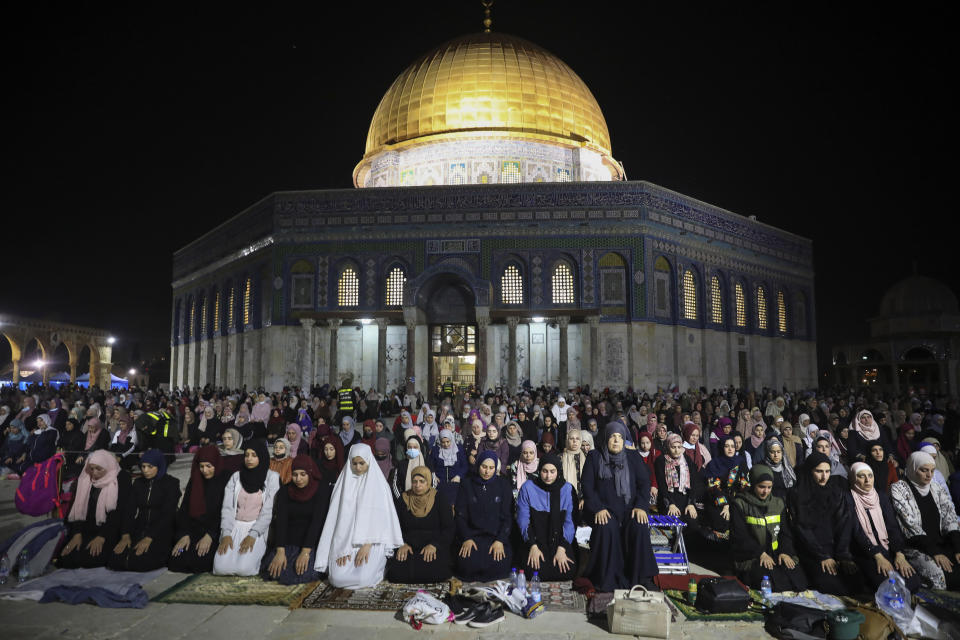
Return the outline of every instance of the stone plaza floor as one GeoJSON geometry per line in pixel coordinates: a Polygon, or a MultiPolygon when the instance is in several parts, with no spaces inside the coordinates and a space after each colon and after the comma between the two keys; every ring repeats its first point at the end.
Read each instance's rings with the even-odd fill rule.
{"type": "MultiPolygon", "coordinates": [[[[548,612],[531,621],[507,612],[505,621],[482,629],[475,629],[450,623],[439,625],[425,625],[418,631],[401,621],[396,613],[371,611],[340,611],[242,605],[225,606],[151,603],[144,609],[109,609],[86,605],[0,600],[0,640],[92,639],[123,638],[141,640],[175,640],[183,637],[198,640],[242,640],[247,638],[294,639],[316,638],[354,640],[400,640],[426,637],[464,639],[508,637],[514,640],[582,639],[628,637],[612,635],[582,613],[548,612]]],[[[769,638],[759,623],[731,622],[693,622],[680,620],[671,627],[670,639],[681,640],[711,638],[769,638]]],[[[37,519],[21,515],[15,509],[14,498],[17,481],[0,480],[0,541],[37,519]]],[[[167,572],[143,586],[151,598],[184,579],[187,575],[167,572]]],[[[184,458],[170,467],[184,487],[189,474],[189,463],[184,458]]],[[[708,573],[703,569],[692,567],[695,572],[708,573]]]]}

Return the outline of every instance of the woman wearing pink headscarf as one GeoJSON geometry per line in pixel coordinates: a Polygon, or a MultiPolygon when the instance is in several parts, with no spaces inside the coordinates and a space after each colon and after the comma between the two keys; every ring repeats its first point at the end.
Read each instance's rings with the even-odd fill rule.
{"type": "Polygon", "coordinates": [[[131,485],[129,475],[121,469],[114,455],[104,450],[96,450],[88,457],[83,471],[78,478],[74,502],[67,518],[67,542],[60,554],[58,565],[63,568],[89,568],[105,566],[111,551],[120,539],[123,515],[127,510],[131,497],[131,485]]]}
{"type": "Polygon", "coordinates": [[[848,443],[848,458],[851,462],[856,461],[865,461],[870,454],[871,447],[878,442],[883,446],[885,453],[888,458],[894,455],[895,449],[888,436],[885,429],[880,428],[870,411],[864,409],[858,412],[851,422],[848,443]]]}

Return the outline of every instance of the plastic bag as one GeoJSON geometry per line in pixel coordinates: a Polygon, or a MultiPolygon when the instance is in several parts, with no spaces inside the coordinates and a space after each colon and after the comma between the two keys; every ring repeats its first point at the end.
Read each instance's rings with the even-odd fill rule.
{"type": "Polygon", "coordinates": [[[892,618],[904,635],[919,634],[921,630],[920,624],[916,619],[916,613],[911,605],[911,597],[903,579],[898,572],[891,570],[888,574],[888,579],[879,586],[875,595],[875,601],[878,607],[892,618]]]}
{"type": "Polygon", "coordinates": [[[409,620],[414,627],[419,629],[423,622],[430,624],[440,624],[454,620],[454,616],[447,605],[432,595],[424,591],[419,591],[405,603],[402,610],[404,619],[409,620]]]}

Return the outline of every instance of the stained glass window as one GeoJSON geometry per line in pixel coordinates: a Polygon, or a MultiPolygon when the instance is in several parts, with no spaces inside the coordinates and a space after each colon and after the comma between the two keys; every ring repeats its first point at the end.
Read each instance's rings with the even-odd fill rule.
{"type": "Polygon", "coordinates": [[[501,302],[504,304],[523,304],[523,283],[520,271],[515,265],[509,265],[504,271],[501,280],[501,302]]]}
{"type": "Polygon", "coordinates": [[[359,302],[359,280],[357,272],[352,266],[347,266],[341,273],[338,283],[338,306],[345,307],[358,306],[359,302]]]}
{"type": "Polygon", "coordinates": [[[451,163],[449,169],[449,175],[447,184],[456,185],[466,184],[466,163],[451,163]]]}
{"type": "Polygon", "coordinates": [[[244,326],[251,324],[251,317],[250,313],[251,309],[252,285],[252,280],[248,278],[245,284],[243,308],[243,322],[244,326]]]}
{"type": "Polygon", "coordinates": [[[711,279],[711,299],[712,321],[717,324],[721,324],[723,320],[723,313],[720,283],[718,276],[713,276],[711,279]]]}
{"type": "Polygon", "coordinates": [[[231,287],[228,302],[228,327],[234,327],[235,325],[234,305],[235,299],[235,291],[234,287],[231,287]]]}
{"type": "Polygon", "coordinates": [[[781,333],[787,333],[787,320],[785,299],[782,291],[778,291],[777,297],[778,307],[778,328],[781,333]]]}
{"type": "Polygon", "coordinates": [[[689,269],[684,272],[683,284],[684,286],[684,318],[690,320],[697,320],[696,283],[694,273],[689,269]]]}
{"type": "Polygon", "coordinates": [[[562,262],[557,264],[553,271],[552,282],[552,300],[553,304],[570,304],[574,303],[574,291],[573,274],[571,268],[566,263],[562,262]]]}
{"type": "Polygon", "coordinates": [[[501,183],[519,183],[521,175],[520,172],[520,165],[519,161],[503,161],[501,169],[501,183]]]}
{"type": "Polygon", "coordinates": [[[742,327],[746,327],[746,310],[744,290],[742,284],[738,283],[735,285],[736,321],[737,326],[742,327]]]}
{"type": "Polygon", "coordinates": [[[202,301],[200,322],[201,330],[201,336],[206,337],[207,335],[207,320],[208,302],[208,298],[209,297],[205,296],[202,301]]]}
{"type": "Polygon", "coordinates": [[[215,294],[214,305],[214,310],[213,325],[215,334],[219,334],[220,330],[220,293],[218,290],[215,294]]]}
{"type": "Polygon", "coordinates": [[[401,306],[403,302],[403,290],[406,279],[403,269],[399,266],[394,266],[390,271],[386,281],[386,306],[401,306]]]}
{"type": "Polygon", "coordinates": [[[557,168],[557,182],[571,182],[571,177],[570,170],[565,168],[557,168]]]}
{"type": "Polygon", "coordinates": [[[195,337],[195,319],[196,307],[195,300],[191,300],[190,312],[189,325],[189,338],[192,339],[195,337]]]}
{"type": "Polygon", "coordinates": [[[759,329],[767,329],[767,312],[765,291],[762,286],[757,286],[757,323],[759,329]]]}

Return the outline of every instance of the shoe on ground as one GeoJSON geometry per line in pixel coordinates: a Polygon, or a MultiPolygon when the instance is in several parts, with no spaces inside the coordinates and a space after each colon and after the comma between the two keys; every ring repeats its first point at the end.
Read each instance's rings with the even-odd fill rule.
{"type": "Polygon", "coordinates": [[[477,602],[470,600],[458,595],[447,594],[441,600],[449,607],[452,614],[456,617],[462,615],[468,608],[477,602]]]}
{"type": "MultiPolygon", "coordinates": [[[[475,602],[472,604],[465,602],[462,603],[463,607],[460,613],[454,613],[455,617],[454,622],[457,624],[467,624],[476,618],[484,610],[488,603],[475,602]]],[[[452,606],[450,611],[453,611],[452,606]]]]}
{"type": "Polygon", "coordinates": [[[481,628],[504,621],[505,617],[502,607],[493,605],[490,603],[484,603],[484,608],[480,610],[476,617],[468,623],[468,626],[475,628],[481,628]]]}

